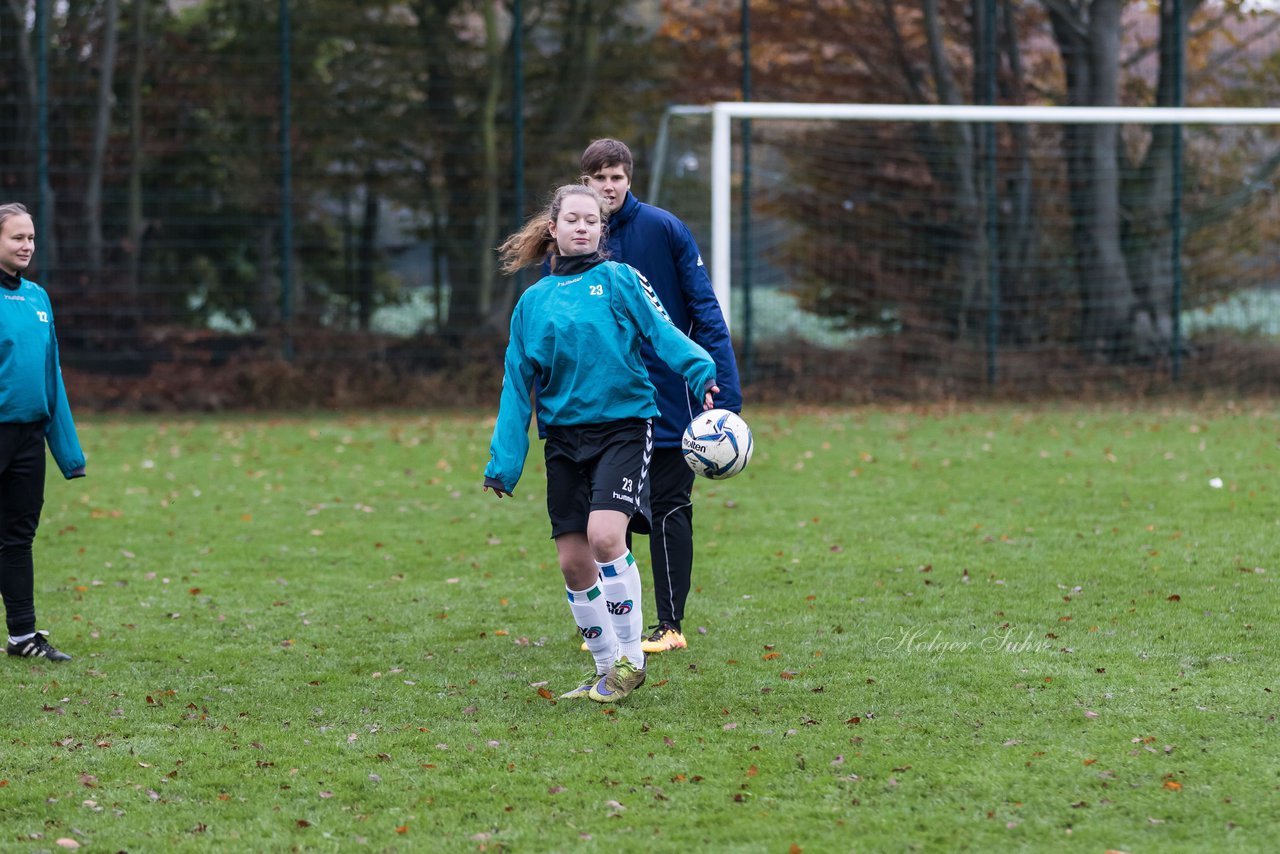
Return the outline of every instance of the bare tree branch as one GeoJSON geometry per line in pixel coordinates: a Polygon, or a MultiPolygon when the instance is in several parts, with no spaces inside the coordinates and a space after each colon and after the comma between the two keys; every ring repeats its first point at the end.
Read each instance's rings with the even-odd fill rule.
{"type": "Polygon", "coordinates": [[[937,0],[924,0],[924,21],[931,64],[939,103],[952,105],[961,103],[945,53],[944,39],[938,13],[937,0]]]}
{"type": "Polygon", "coordinates": [[[1077,37],[1082,39],[1087,37],[1089,33],[1088,23],[1083,9],[1074,0],[1041,0],[1042,4],[1051,13],[1057,16],[1073,33],[1077,37]]]}
{"type": "Polygon", "coordinates": [[[1215,78],[1223,67],[1234,61],[1255,44],[1280,29],[1280,17],[1276,17],[1259,30],[1249,34],[1246,38],[1236,45],[1213,56],[1208,60],[1203,68],[1197,70],[1194,76],[1195,80],[1211,79],[1215,78]]]}
{"type": "Polygon", "coordinates": [[[882,21],[890,33],[895,53],[910,91],[917,103],[925,104],[929,101],[919,74],[908,57],[902,35],[898,27],[894,11],[894,0],[882,0],[881,9],[882,21]]]}
{"type": "Polygon", "coordinates": [[[1193,233],[1222,222],[1257,196],[1264,193],[1276,193],[1277,189],[1272,183],[1272,177],[1280,166],[1280,148],[1278,148],[1249,175],[1243,179],[1237,189],[1218,198],[1208,207],[1189,216],[1185,221],[1187,233],[1193,233]]]}

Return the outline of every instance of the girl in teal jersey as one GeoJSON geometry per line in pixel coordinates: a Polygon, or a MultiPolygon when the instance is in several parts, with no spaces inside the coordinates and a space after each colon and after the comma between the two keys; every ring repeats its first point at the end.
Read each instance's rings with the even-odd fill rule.
{"type": "Polygon", "coordinates": [[[46,632],[36,630],[32,547],[44,499],[46,442],[65,478],[85,476],[85,457],[80,447],[60,371],[52,308],[47,293],[38,285],[21,277],[32,258],[35,237],[32,219],[21,204],[0,204],[0,592],[4,602],[8,634],[7,653],[12,656],[41,658],[64,662],[72,657],[50,645],[46,632]]]}
{"type": "Polygon", "coordinates": [[[547,211],[537,215],[499,249],[507,272],[542,263],[552,249],[551,272],[521,295],[512,316],[499,411],[483,486],[500,498],[512,494],[523,471],[535,390],[540,425],[546,430],[547,507],[570,607],[579,631],[595,659],[596,669],[562,697],[615,703],[640,686],[645,678],[640,577],[625,540],[632,516],[648,516],[648,473],[652,449],[651,420],[657,416],[656,394],[641,355],[641,341],[648,340],[662,359],[694,388],[703,390],[704,408],[712,408],[716,365],[707,352],[673,327],[656,295],[633,268],[607,260],[598,253],[607,215],[601,194],[581,184],[558,188],[547,211]]]}

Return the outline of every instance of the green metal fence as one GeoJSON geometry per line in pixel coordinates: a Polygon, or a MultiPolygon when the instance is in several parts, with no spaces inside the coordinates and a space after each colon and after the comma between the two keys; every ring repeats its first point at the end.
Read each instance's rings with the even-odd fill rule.
{"type": "MultiPolygon", "coordinates": [[[[28,0],[0,6],[0,194],[28,205],[37,221],[39,257],[30,274],[53,292],[68,371],[79,393],[104,406],[231,406],[262,397],[282,403],[489,400],[509,309],[525,281],[498,275],[492,248],[559,183],[577,179],[577,154],[593,137],[620,136],[637,152],[637,195],[660,180],[660,203],[684,217],[709,253],[709,129],[684,116],[679,144],[658,145],[664,112],[672,104],[723,100],[1074,103],[1072,65],[1098,52],[1056,36],[1064,6],[982,4],[972,21],[941,3],[934,31],[851,4],[793,4],[782,28],[773,3],[726,0],[703,4],[561,0],[348,3],[337,0],[106,0],[70,4],[28,0]],[[954,59],[946,70],[930,60],[935,46],[954,59]]],[[[1010,133],[965,147],[930,138],[938,131],[883,128],[871,139],[843,139],[814,126],[754,129],[735,150],[734,284],[748,313],[733,324],[740,355],[758,397],[797,395],[852,400],[1114,388],[1142,391],[1173,385],[1268,390],[1276,378],[1270,366],[1274,231],[1260,191],[1243,200],[1230,183],[1264,188],[1275,178],[1269,139],[1258,132],[1233,147],[1217,172],[1194,166],[1183,181],[1193,198],[1162,213],[1191,216],[1186,228],[1231,235],[1230,253],[1214,257],[1212,241],[1186,248],[1195,274],[1171,320],[1188,325],[1154,352],[1095,346],[1084,332],[1097,309],[1059,279],[1088,249],[1069,235],[1088,226],[1077,173],[1044,170],[1038,183],[1019,172],[1055,143],[1010,133]],[[1037,193],[1034,205],[985,213],[986,241],[1020,283],[1008,298],[947,270],[963,261],[967,207],[953,204],[965,172],[977,170],[1001,189],[1037,193]],[[997,377],[977,355],[994,347],[1022,367],[997,377]],[[1231,326],[1215,325],[1229,306],[1254,313],[1231,326]],[[1035,210],[1046,227],[1028,230],[1021,214],[1035,210]],[[1017,252],[1040,249],[1021,269],[1017,252]]],[[[1124,22],[1121,102],[1151,105],[1181,100],[1180,46],[1194,33],[1199,64],[1186,71],[1188,104],[1270,105],[1280,46],[1274,12],[1188,24],[1175,0],[1158,9],[1115,1],[1124,22]]],[[[1122,181],[1146,181],[1140,131],[1117,131],[1122,181]]],[[[1135,223],[1151,212],[1120,206],[1135,223]]]]}

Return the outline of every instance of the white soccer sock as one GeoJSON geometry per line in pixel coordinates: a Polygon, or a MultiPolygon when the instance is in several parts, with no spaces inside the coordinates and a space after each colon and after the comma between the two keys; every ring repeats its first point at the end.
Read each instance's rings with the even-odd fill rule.
{"type": "Polygon", "coordinates": [[[35,632],[17,637],[13,636],[9,636],[9,642],[15,644],[27,641],[35,637],[35,632]]]}
{"type": "Polygon", "coordinates": [[[632,553],[628,551],[608,563],[596,563],[599,567],[608,610],[618,641],[620,657],[625,656],[640,669],[645,667],[645,657],[641,647],[643,629],[641,580],[632,553]]]}
{"type": "Polygon", "coordinates": [[[617,654],[617,636],[600,586],[598,582],[585,590],[575,591],[566,586],[569,605],[580,634],[594,658],[597,673],[602,674],[609,670],[617,654]]]}

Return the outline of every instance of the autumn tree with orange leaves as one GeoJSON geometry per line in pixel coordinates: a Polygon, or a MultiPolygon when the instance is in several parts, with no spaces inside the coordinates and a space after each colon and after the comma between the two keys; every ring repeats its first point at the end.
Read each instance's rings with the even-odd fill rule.
{"type": "MultiPolygon", "coordinates": [[[[1172,341],[1172,127],[1006,125],[998,135],[998,240],[989,247],[982,192],[986,179],[978,129],[966,124],[782,125],[756,122],[753,140],[787,153],[787,186],[758,189],[757,216],[789,218],[801,236],[784,259],[793,289],[807,307],[856,327],[883,325],[951,340],[976,339],[987,333],[988,252],[999,266],[1001,339],[1013,343],[1069,341],[1080,349],[1116,360],[1146,360],[1168,354],[1172,341]]],[[[1121,0],[1042,0],[1037,4],[998,0],[993,21],[984,19],[984,4],[934,0],[908,5],[876,0],[819,3],[752,2],[752,97],[765,101],[942,104],[978,103],[984,28],[995,27],[997,103],[1084,106],[1162,106],[1174,104],[1174,5],[1166,0],[1157,7],[1121,0]]],[[[1185,0],[1187,104],[1250,103],[1273,82],[1277,14],[1233,2],[1214,4],[1185,0]]],[[[739,2],[671,2],[665,32],[685,59],[684,100],[693,103],[740,98],[739,2]]],[[[1257,200],[1254,194],[1219,189],[1242,177],[1261,188],[1276,166],[1276,147],[1255,133],[1232,178],[1196,178],[1195,170],[1205,152],[1187,152],[1186,266],[1194,284],[1198,257],[1211,251],[1196,234],[1257,200]]]]}

